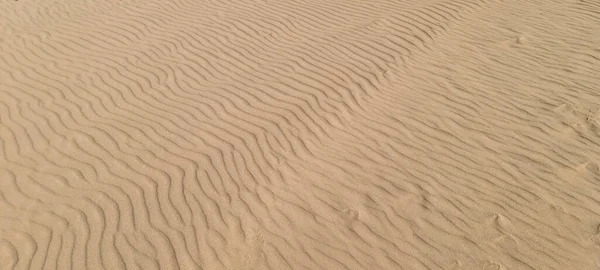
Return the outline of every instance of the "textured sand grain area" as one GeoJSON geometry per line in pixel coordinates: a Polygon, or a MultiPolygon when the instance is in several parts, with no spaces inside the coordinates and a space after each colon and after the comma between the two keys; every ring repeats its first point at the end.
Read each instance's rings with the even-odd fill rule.
{"type": "Polygon", "coordinates": [[[217,0],[78,0],[0,0],[0,269],[508,269],[600,269],[600,0],[217,0]]]}

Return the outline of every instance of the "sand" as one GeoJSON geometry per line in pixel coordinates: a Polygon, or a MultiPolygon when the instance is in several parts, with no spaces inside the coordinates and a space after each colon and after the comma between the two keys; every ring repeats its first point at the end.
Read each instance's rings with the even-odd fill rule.
{"type": "Polygon", "coordinates": [[[0,269],[524,269],[600,269],[600,2],[593,0],[372,0],[256,0],[174,1],[142,0],[0,0],[0,269]]]}

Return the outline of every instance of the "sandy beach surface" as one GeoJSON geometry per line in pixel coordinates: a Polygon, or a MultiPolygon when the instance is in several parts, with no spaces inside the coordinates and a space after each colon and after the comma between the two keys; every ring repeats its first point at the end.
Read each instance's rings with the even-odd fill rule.
{"type": "Polygon", "coordinates": [[[0,269],[508,269],[600,269],[600,2],[596,0],[203,0],[81,0],[0,0],[0,269]]]}

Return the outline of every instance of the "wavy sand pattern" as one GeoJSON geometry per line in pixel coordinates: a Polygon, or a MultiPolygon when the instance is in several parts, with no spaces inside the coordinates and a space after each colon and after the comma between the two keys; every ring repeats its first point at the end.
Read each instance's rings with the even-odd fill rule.
{"type": "Polygon", "coordinates": [[[232,1],[228,0],[122,1],[1,0],[0,9],[0,269],[599,269],[600,257],[600,3],[593,0],[455,0],[401,1],[281,0],[232,1]]]}

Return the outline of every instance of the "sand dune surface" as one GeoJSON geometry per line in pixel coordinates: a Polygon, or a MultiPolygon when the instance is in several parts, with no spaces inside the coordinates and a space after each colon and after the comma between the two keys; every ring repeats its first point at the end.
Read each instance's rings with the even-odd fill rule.
{"type": "Polygon", "coordinates": [[[182,0],[168,1],[146,0],[0,0],[0,269],[534,269],[600,269],[600,2],[593,0],[363,0],[182,0]]]}

